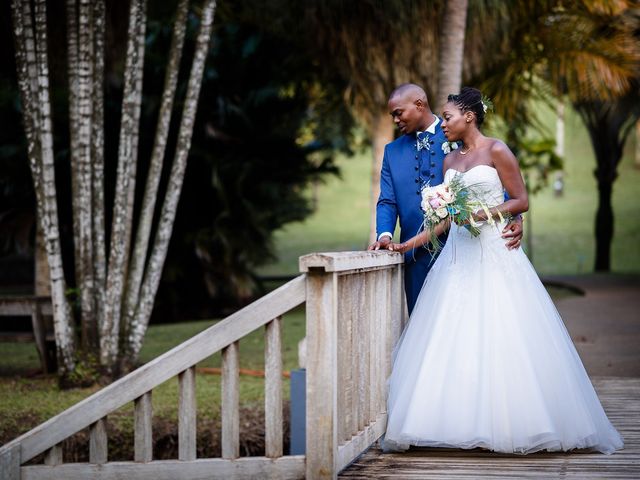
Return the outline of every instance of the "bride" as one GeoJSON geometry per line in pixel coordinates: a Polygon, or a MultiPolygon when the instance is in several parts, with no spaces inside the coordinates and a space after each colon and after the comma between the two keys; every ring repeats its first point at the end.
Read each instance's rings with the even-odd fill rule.
{"type": "MultiPolygon", "coordinates": [[[[436,447],[471,448],[480,447],[498,452],[529,453],[541,450],[560,451],[589,448],[608,454],[623,447],[622,438],[608,420],[568,333],[554,305],[522,250],[505,248],[499,229],[486,222],[488,214],[480,210],[475,216],[478,222],[484,222],[477,237],[472,236],[466,228],[441,222],[433,232],[423,231],[405,243],[389,245],[391,250],[404,252],[428,242],[431,234],[439,235],[449,227],[447,241],[424,283],[409,322],[396,348],[393,368],[389,383],[388,422],[383,446],[384,450],[405,450],[411,445],[436,447]]],[[[528,210],[528,198],[517,160],[507,146],[499,140],[484,136],[479,129],[485,117],[481,93],[474,88],[463,88],[459,95],[450,95],[443,111],[443,131],[449,141],[462,141],[463,146],[446,156],[443,167],[445,183],[458,174],[466,185],[481,185],[490,197],[481,199],[489,206],[488,212],[498,222],[499,215],[517,215],[528,210]],[[504,189],[510,198],[504,201],[504,189]]]]}

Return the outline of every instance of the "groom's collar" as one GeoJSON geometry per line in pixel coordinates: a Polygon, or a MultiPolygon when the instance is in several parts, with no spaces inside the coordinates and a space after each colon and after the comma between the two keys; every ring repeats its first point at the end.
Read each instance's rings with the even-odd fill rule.
{"type": "MultiPolygon", "coordinates": [[[[436,126],[440,123],[440,119],[434,113],[434,121],[426,128],[425,132],[431,134],[435,134],[436,126]]],[[[416,132],[416,136],[418,132],[416,132]]]]}

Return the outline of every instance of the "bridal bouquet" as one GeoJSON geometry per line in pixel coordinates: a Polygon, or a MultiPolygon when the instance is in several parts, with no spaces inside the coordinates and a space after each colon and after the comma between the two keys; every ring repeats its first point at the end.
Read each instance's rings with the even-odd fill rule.
{"type": "MultiPolygon", "coordinates": [[[[473,213],[483,209],[487,217],[487,223],[494,226],[495,222],[486,203],[479,200],[483,197],[480,185],[464,185],[461,174],[457,173],[449,182],[434,186],[425,186],[422,190],[422,199],[421,206],[424,215],[423,228],[433,230],[437,224],[448,218],[452,222],[467,229],[474,237],[480,234],[480,224],[474,219],[473,213]]],[[[429,241],[431,251],[437,254],[442,248],[442,243],[437,236],[433,236],[429,241]]],[[[500,221],[504,220],[503,216],[498,212],[500,221]]]]}

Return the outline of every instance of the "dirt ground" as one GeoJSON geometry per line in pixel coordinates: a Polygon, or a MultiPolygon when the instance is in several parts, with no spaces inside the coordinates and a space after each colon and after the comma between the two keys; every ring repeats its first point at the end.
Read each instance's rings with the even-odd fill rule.
{"type": "Polygon", "coordinates": [[[557,277],[546,277],[542,279],[576,287],[583,291],[584,295],[572,295],[558,301],[556,305],[578,350],[589,376],[611,376],[640,377],[640,275],[593,275],[557,277]]]}

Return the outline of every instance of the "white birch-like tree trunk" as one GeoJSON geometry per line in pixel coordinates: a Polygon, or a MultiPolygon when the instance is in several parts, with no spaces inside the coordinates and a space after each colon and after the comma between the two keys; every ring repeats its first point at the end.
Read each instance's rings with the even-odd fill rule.
{"type": "Polygon", "coordinates": [[[77,137],[76,141],[77,155],[76,165],[78,170],[77,198],[72,206],[79,211],[73,216],[79,220],[78,235],[73,241],[79,245],[80,256],[75,262],[81,276],[76,279],[80,294],[82,342],[85,350],[94,350],[98,345],[98,340],[94,301],[93,239],[92,234],[92,152],[93,86],[93,34],[92,7],[89,0],[80,0],[78,12],[78,55],[76,76],[78,89],[77,96],[77,137]]]}
{"type": "Polygon", "coordinates": [[[441,45],[438,63],[438,82],[435,106],[435,112],[440,112],[446,101],[448,95],[452,93],[459,93],[461,86],[464,48],[468,0],[448,0],[445,4],[444,18],[442,23],[443,27],[440,37],[441,45]]]}
{"type": "Polygon", "coordinates": [[[68,83],[70,148],[69,150],[71,182],[72,217],[74,244],[74,270],[76,286],[80,286],[82,276],[81,265],[82,255],[80,237],[81,220],[79,216],[81,210],[78,204],[80,200],[79,188],[80,182],[80,169],[78,160],[79,108],[78,96],[79,86],[78,72],[79,50],[78,27],[78,0],[66,0],[67,53],[67,63],[68,83]]]}
{"type": "Polygon", "coordinates": [[[93,75],[93,94],[91,147],[92,173],[91,185],[92,189],[92,227],[94,291],[94,302],[96,327],[102,325],[104,318],[104,306],[106,282],[106,255],[105,232],[104,191],[104,79],[105,23],[105,0],[93,0],[93,58],[94,62],[93,75]]]}
{"type": "Polygon", "coordinates": [[[127,362],[131,364],[135,362],[140,351],[149,320],[167,252],[183,181],[197,109],[199,94],[210,41],[216,4],[216,0],[205,0],[187,90],[184,103],[176,150],[168,185],[155,238],[148,265],[145,274],[138,305],[130,333],[126,341],[127,362]]]}
{"type": "Polygon", "coordinates": [[[381,109],[373,119],[372,138],[372,162],[371,188],[370,203],[370,225],[369,244],[373,243],[376,239],[376,219],[377,203],[380,192],[380,176],[385,146],[393,140],[393,136],[394,126],[386,109],[381,109]]]}
{"type": "Polygon", "coordinates": [[[139,44],[143,37],[139,32],[145,28],[140,24],[145,23],[144,12],[145,0],[132,0],[130,7],[122,112],[120,132],[117,176],[106,287],[104,320],[100,328],[100,362],[109,369],[116,361],[118,354],[121,308],[123,295],[131,225],[132,182],[135,182],[135,164],[137,155],[134,149],[137,143],[134,139],[138,134],[140,109],[142,96],[141,83],[143,60],[141,55],[144,51],[139,44]]]}
{"type": "MultiPolygon", "coordinates": [[[[124,265],[123,276],[124,281],[120,304],[120,309],[124,308],[124,302],[128,273],[131,239],[133,227],[132,223],[134,211],[137,162],[137,157],[139,138],[139,122],[142,99],[144,54],[145,44],[146,20],[146,0],[141,2],[138,12],[137,29],[138,40],[137,42],[139,63],[134,72],[135,78],[135,91],[140,93],[138,108],[133,111],[136,116],[134,119],[134,125],[136,125],[136,130],[132,136],[132,152],[134,152],[134,161],[132,167],[131,176],[132,180],[129,184],[129,189],[127,201],[127,217],[129,220],[125,234],[125,243],[124,249],[126,253],[126,257],[124,265]]],[[[122,325],[119,331],[119,335],[121,335],[122,325]]]]}
{"type": "Polygon", "coordinates": [[[17,73],[23,108],[23,115],[28,146],[28,153],[36,197],[38,213],[50,270],[51,293],[54,318],[54,332],[56,340],[59,374],[64,375],[73,371],[75,367],[75,347],[72,324],[73,320],[70,307],[65,296],[66,286],[62,262],[57,212],[54,163],[50,108],[47,49],[46,12],[46,0],[37,0],[35,11],[35,36],[31,13],[30,2],[12,1],[12,12],[16,42],[17,73]]]}
{"type": "Polygon", "coordinates": [[[177,10],[165,79],[164,89],[161,103],[150,165],[146,183],[142,206],[128,278],[122,328],[123,335],[128,335],[138,301],[146,261],[153,218],[162,169],[178,77],[180,63],[186,30],[186,22],[188,11],[188,0],[180,0],[177,10]]]}

